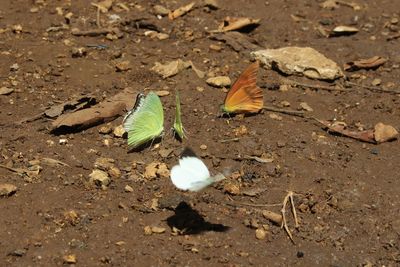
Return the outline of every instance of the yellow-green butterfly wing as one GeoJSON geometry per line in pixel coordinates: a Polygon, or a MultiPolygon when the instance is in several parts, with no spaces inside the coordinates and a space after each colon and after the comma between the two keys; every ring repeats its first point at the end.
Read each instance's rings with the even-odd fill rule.
{"type": "Polygon", "coordinates": [[[126,115],[124,119],[123,124],[124,129],[128,132],[128,145],[130,149],[136,148],[150,141],[155,139],[160,136],[163,132],[164,115],[161,101],[157,94],[151,92],[145,97],[142,95],[138,95],[134,108],[126,115]]]}
{"type": "Polygon", "coordinates": [[[181,115],[180,100],[179,93],[180,92],[176,91],[176,107],[175,118],[173,128],[175,133],[179,138],[181,141],[185,136],[184,129],[182,124],[181,115]]]}

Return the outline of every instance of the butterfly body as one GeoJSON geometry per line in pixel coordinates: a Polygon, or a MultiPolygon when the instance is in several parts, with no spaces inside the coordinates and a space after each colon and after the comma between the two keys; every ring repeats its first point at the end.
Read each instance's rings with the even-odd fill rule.
{"type": "Polygon", "coordinates": [[[259,62],[257,61],[250,65],[244,70],[228,92],[223,105],[221,109],[225,113],[229,114],[240,113],[255,113],[260,111],[263,107],[263,93],[261,89],[256,85],[257,76],[259,67],[259,62]]]}
{"type": "Polygon", "coordinates": [[[174,123],[173,128],[174,131],[177,136],[182,141],[185,136],[185,135],[181,117],[181,113],[180,102],[179,92],[177,90],[176,95],[176,110],[174,123]]]}
{"type": "Polygon", "coordinates": [[[186,148],[181,159],[179,159],[179,165],[174,166],[171,170],[171,181],[178,189],[185,190],[193,191],[197,192],[205,188],[213,183],[221,180],[225,178],[221,175],[214,176],[210,176],[210,173],[206,165],[190,151],[188,152],[192,155],[184,155],[187,150],[186,148]]]}
{"type": "Polygon", "coordinates": [[[136,148],[144,144],[161,136],[164,130],[163,124],[164,120],[163,108],[160,100],[157,94],[151,92],[146,96],[139,94],[136,100],[135,106],[132,110],[128,112],[123,121],[123,125],[124,129],[128,132],[128,145],[131,149],[136,148]]]}

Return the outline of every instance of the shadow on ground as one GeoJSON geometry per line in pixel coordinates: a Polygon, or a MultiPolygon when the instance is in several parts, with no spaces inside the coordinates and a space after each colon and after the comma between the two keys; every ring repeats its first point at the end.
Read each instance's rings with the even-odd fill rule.
{"type": "Polygon", "coordinates": [[[190,207],[186,202],[182,202],[175,208],[175,214],[167,219],[167,224],[172,228],[174,227],[186,234],[192,235],[199,234],[206,231],[223,232],[229,231],[230,227],[222,224],[216,224],[208,222],[195,210],[190,207]]]}

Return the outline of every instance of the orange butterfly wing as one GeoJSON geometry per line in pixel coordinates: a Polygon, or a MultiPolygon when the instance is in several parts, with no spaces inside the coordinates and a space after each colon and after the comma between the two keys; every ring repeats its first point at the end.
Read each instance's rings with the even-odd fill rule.
{"type": "Polygon", "coordinates": [[[263,106],[263,95],[262,91],[256,84],[257,76],[259,67],[259,63],[258,61],[248,66],[242,73],[233,85],[227,94],[223,107],[223,111],[227,113],[253,113],[257,112],[261,110],[263,106]]]}

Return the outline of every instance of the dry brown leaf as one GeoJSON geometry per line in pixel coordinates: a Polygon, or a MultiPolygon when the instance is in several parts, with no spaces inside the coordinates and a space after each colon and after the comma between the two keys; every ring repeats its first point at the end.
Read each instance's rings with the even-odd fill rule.
{"type": "Polygon", "coordinates": [[[171,12],[170,12],[168,16],[170,20],[176,19],[177,18],[185,14],[191,10],[194,7],[195,3],[196,2],[193,2],[189,4],[184,6],[180,7],[177,9],[171,12]]]}
{"type": "Polygon", "coordinates": [[[192,61],[189,61],[190,65],[192,69],[200,79],[203,79],[205,76],[205,72],[202,71],[195,67],[192,61]]]}
{"type": "Polygon", "coordinates": [[[354,61],[349,62],[344,64],[344,70],[347,71],[355,71],[361,69],[367,69],[376,68],[384,64],[384,63],[388,60],[379,56],[374,56],[374,57],[367,59],[362,59],[354,61]]]}
{"type": "Polygon", "coordinates": [[[251,26],[255,26],[259,25],[260,19],[254,19],[243,17],[235,18],[237,17],[226,17],[219,27],[219,29],[212,32],[222,32],[233,31],[237,30],[242,29],[245,27],[251,26]]]}
{"type": "Polygon", "coordinates": [[[160,75],[165,79],[166,78],[171,77],[177,74],[183,70],[191,66],[191,62],[179,59],[177,60],[168,62],[164,64],[157,62],[155,64],[150,70],[154,71],[160,75]]]}
{"type": "Polygon", "coordinates": [[[133,89],[129,87],[121,92],[106,100],[90,108],[76,111],[76,112],[64,114],[57,118],[52,124],[52,132],[56,133],[59,131],[77,131],[105,122],[110,121],[125,113],[125,111],[131,109],[134,103],[133,103],[132,99],[135,99],[137,93],[133,89]]]}
{"type": "Polygon", "coordinates": [[[341,134],[345,136],[349,137],[362,141],[372,143],[376,143],[374,136],[374,131],[373,129],[361,131],[354,131],[346,129],[346,126],[342,124],[338,123],[334,123],[334,124],[327,121],[319,120],[317,121],[319,122],[328,128],[328,130],[337,133],[341,134]]]}

